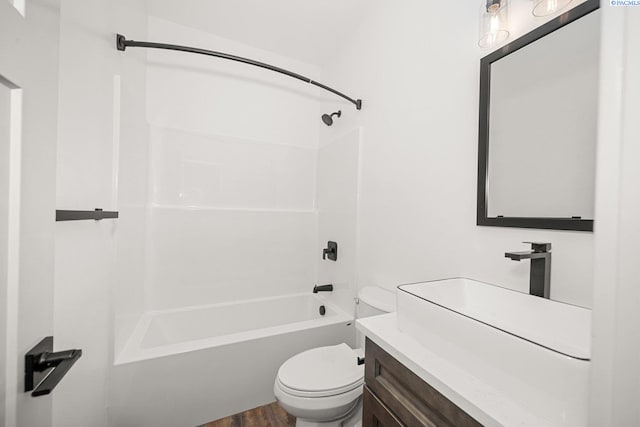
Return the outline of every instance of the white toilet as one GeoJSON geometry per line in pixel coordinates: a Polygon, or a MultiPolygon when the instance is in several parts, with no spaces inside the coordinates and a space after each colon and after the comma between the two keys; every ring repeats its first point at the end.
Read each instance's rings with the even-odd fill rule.
{"type": "MultiPolygon", "coordinates": [[[[364,338],[358,334],[359,349],[354,350],[346,344],[316,348],[297,354],[283,363],[278,372],[274,387],[274,393],[281,406],[290,414],[297,418],[296,427],[352,427],[361,425],[362,410],[361,399],[364,381],[364,365],[358,365],[358,357],[364,357],[364,338]]],[[[367,317],[395,311],[395,293],[378,287],[365,287],[358,294],[359,300],[357,318],[367,317]]]]}

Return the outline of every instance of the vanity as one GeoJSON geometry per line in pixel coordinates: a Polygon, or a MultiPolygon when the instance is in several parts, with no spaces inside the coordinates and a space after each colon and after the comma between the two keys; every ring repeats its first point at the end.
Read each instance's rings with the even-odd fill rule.
{"type": "Polygon", "coordinates": [[[363,426],[525,426],[536,427],[556,426],[577,427],[586,426],[590,356],[590,310],[537,297],[469,279],[458,278],[398,286],[397,312],[358,320],[357,327],[366,337],[364,413],[363,426]]]}
{"type": "Polygon", "coordinates": [[[365,384],[363,398],[363,427],[425,426],[478,427],[482,425],[422,379],[371,340],[366,340],[365,384]]]}

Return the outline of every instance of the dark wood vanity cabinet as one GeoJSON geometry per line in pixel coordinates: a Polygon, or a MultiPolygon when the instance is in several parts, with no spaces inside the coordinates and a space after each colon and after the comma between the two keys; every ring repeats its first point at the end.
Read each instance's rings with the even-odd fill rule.
{"type": "Polygon", "coordinates": [[[374,427],[401,427],[402,424],[376,396],[371,392],[369,388],[365,386],[363,397],[363,427],[371,426],[374,427]]]}
{"type": "Polygon", "coordinates": [[[367,339],[365,350],[365,387],[363,401],[363,427],[390,427],[401,426],[416,427],[420,426],[431,427],[478,427],[482,425],[466,413],[369,339],[367,339]]]}

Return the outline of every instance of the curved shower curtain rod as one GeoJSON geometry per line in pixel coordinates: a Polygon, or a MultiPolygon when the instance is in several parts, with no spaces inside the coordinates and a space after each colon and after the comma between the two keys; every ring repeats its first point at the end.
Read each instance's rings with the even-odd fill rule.
{"type": "Polygon", "coordinates": [[[184,46],[160,43],[127,40],[122,34],[116,34],[116,46],[118,51],[125,51],[127,47],[138,47],[159,49],[179,51],[198,54],[226,59],[247,64],[277,72],[319,87],[343,98],[354,104],[357,110],[361,110],[362,104],[362,99],[353,99],[346,95],[334,89],[299,74],[261,62],[225,53],[184,46]]]}

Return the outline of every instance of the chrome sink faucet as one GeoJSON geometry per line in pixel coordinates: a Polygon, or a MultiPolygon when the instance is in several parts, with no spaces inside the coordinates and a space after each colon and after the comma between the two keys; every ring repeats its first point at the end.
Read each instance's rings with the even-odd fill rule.
{"type": "Polygon", "coordinates": [[[522,242],[531,244],[533,250],[521,252],[506,252],[504,256],[514,261],[520,261],[524,259],[531,259],[530,274],[530,287],[529,294],[549,299],[550,295],[551,250],[551,243],[533,242],[522,242]]]}

